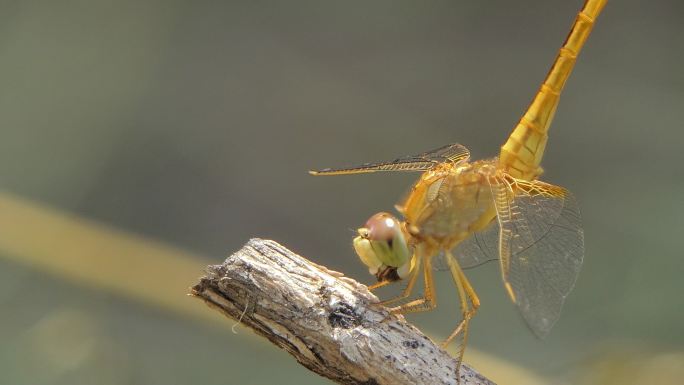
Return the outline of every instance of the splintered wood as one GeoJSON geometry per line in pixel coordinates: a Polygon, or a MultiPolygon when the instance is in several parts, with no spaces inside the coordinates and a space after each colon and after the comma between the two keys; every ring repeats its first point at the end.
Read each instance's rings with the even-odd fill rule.
{"type": "MultiPolygon", "coordinates": [[[[457,384],[455,369],[456,361],[416,328],[406,322],[402,316],[392,315],[364,285],[322,266],[313,263],[271,240],[252,239],[240,250],[228,258],[223,264],[208,266],[206,275],[192,289],[192,294],[226,315],[241,322],[279,347],[287,351],[305,367],[340,384],[457,384]]],[[[494,384],[465,364],[460,369],[461,385],[492,385],[494,384]]]]}

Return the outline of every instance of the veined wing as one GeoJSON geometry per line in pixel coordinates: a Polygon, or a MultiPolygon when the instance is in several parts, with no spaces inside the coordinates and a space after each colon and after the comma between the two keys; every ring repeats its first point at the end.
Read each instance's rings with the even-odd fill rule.
{"type": "Polygon", "coordinates": [[[502,278],[511,298],[517,305],[528,325],[536,335],[542,338],[547,335],[559,317],[564,300],[572,289],[581,268],[584,252],[584,242],[579,211],[575,200],[571,194],[563,188],[538,181],[523,181],[507,176],[498,180],[492,186],[499,225],[499,250],[502,278]]]}
{"type": "Polygon", "coordinates": [[[367,173],[383,171],[425,171],[430,169],[441,163],[450,163],[457,164],[468,160],[470,155],[469,150],[465,147],[457,143],[454,143],[429,151],[420,154],[399,158],[392,161],[375,163],[367,163],[357,166],[338,168],[327,168],[308,172],[313,175],[339,175],[348,174],[367,173]]]}
{"type": "Polygon", "coordinates": [[[499,226],[494,219],[485,229],[475,233],[461,242],[452,250],[452,254],[456,257],[460,265],[463,269],[467,269],[477,267],[491,261],[499,259],[498,247],[499,233],[499,226]]]}
{"type": "MultiPolygon", "coordinates": [[[[483,230],[475,233],[459,243],[451,252],[463,269],[471,269],[499,259],[498,245],[499,243],[499,225],[495,219],[483,230]]],[[[446,254],[442,250],[434,259],[433,266],[436,271],[449,271],[450,269],[446,254]]]]}

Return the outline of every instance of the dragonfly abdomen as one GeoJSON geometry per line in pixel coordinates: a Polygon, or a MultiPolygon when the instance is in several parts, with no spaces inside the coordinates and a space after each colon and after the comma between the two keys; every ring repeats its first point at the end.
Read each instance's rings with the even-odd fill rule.
{"type": "Polygon", "coordinates": [[[587,0],[582,10],[578,13],[572,28],[557,56],[551,68],[534,99],[506,142],[501,148],[499,166],[516,179],[533,180],[541,174],[542,170],[540,166],[548,136],[547,132],[552,121],[564,86],[571,73],[577,58],[592,29],[594,21],[604,6],[607,0],[587,0]]]}

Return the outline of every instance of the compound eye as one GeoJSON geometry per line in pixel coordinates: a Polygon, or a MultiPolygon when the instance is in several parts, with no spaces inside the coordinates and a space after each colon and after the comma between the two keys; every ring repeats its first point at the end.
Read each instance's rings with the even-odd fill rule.
{"type": "Polygon", "coordinates": [[[354,245],[358,255],[361,259],[372,271],[384,266],[397,268],[405,265],[408,261],[410,257],[409,247],[403,232],[401,222],[389,213],[380,212],[372,216],[366,223],[364,227],[358,230],[359,236],[355,238],[354,245]]]}
{"type": "Polygon", "coordinates": [[[374,215],[366,222],[365,227],[368,231],[367,238],[371,241],[377,241],[386,242],[391,246],[395,239],[402,236],[401,224],[395,217],[388,213],[381,212],[374,215]]]}

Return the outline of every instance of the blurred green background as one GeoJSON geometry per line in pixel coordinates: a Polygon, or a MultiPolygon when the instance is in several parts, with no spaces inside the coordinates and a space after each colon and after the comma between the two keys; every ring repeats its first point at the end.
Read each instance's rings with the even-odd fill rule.
{"type": "MultiPolygon", "coordinates": [[[[563,0],[490,1],[458,0],[425,2],[407,1],[85,1],[0,1],[0,186],[6,199],[17,197],[185,250],[200,257],[190,277],[200,276],[207,261],[217,263],[252,237],[272,238],[319,263],[367,283],[373,281],[350,248],[353,231],[375,211],[390,210],[418,175],[371,175],[329,178],[309,177],[307,169],[390,159],[455,142],[468,146],[475,158],[494,156],[542,81],[582,2],[563,0]]],[[[470,348],[510,362],[553,383],[592,384],[681,383],[684,376],[684,234],[684,74],[684,3],[678,0],[661,1],[613,0],[606,6],[566,88],[553,125],[544,163],[546,180],[574,191],[582,208],[586,242],[585,266],[553,332],[544,342],[534,338],[507,299],[494,263],[467,272],[484,303],[473,322],[470,348]]],[[[47,271],[0,247],[0,290],[0,384],[324,384],[329,382],[299,367],[292,358],[237,327],[237,336],[230,332],[231,321],[216,323],[105,288],[47,271]]],[[[439,310],[409,319],[438,338],[449,333],[456,322],[456,292],[444,274],[438,281],[439,310]]],[[[176,300],[198,313],[212,311],[181,293],[176,300]]],[[[45,239],[29,230],[24,235],[30,244],[45,239]]],[[[479,367],[483,373],[497,379],[496,368],[479,367]]],[[[156,266],[161,282],[165,278],[164,264],[156,266]]],[[[176,286],[184,294],[193,279],[176,286]]],[[[6,219],[0,233],[14,225],[6,219]]],[[[91,253],[94,267],[102,255],[91,253]]]]}

